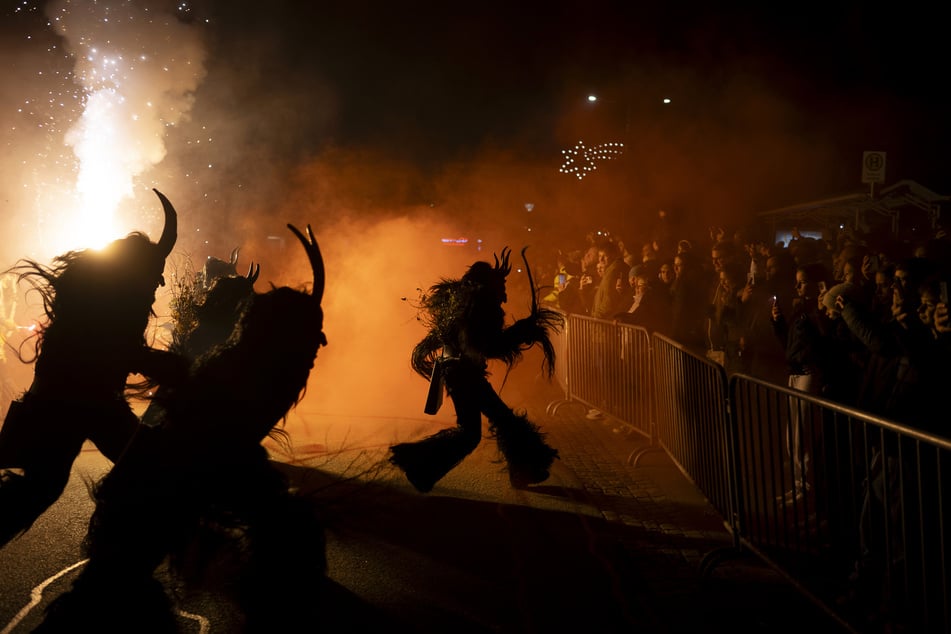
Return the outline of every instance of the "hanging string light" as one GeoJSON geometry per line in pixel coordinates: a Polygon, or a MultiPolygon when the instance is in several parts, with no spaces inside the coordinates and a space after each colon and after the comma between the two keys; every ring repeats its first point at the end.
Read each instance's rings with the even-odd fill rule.
{"type": "Polygon", "coordinates": [[[565,161],[559,169],[560,173],[573,175],[580,180],[596,169],[598,162],[618,158],[623,152],[623,143],[615,142],[604,143],[588,148],[584,143],[579,141],[573,148],[562,150],[565,161]]]}

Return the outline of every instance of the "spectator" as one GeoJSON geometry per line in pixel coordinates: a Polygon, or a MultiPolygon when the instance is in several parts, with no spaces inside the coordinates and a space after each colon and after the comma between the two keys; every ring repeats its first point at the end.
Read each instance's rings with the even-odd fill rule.
{"type": "Polygon", "coordinates": [[[638,289],[636,281],[638,274],[642,272],[642,265],[635,265],[630,268],[627,277],[627,281],[622,289],[619,289],[619,300],[618,305],[619,311],[626,311],[636,299],[638,294],[638,289]]]}
{"type": "Polygon", "coordinates": [[[699,298],[703,297],[705,288],[702,269],[688,251],[675,256],[674,261],[675,278],[671,288],[671,311],[670,336],[678,342],[695,351],[705,350],[704,320],[706,315],[698,309],[699,298]]]}
{"type": "Polygon", "coordinates": [[[749,357],[744,358],[744,352],[747,322],[744,305],[739,297],[746,284],[748,270],[742,262],[734,261],[721,268],[719,275],[720,288],[711,307],[707,333],[709,345],[708,356],[720,363],[729,373],[747,372],[749,357]]]}
{"type": "Polygon", "coordinates": [[[648,332],[662,330],[668,319],[670,302],[669,297],[652,283],[651,279],[642,266],[632,268],[629,281],[634,289],[626,308],[614,315],[614,320],[617,322],[644,327],[648,332]]]}
{"type": "Polygon", "coordinates": [[[895,282],[894,275],[894,265],[889,264],[875,271],[875,285],[871,300],[869,305],[873,316],[875,320],[881,323],[885,323],[891,319],[891,310],[893,287],[895,282]]]}
{"type": "Polygon", "coordinates": [[[656,289],[669,295],[672,284],[675,278],[673,259],[662,261],[658,269],[657,280],[658,284],[655,285],[656,289]]]}
{"type": "MultiPolygon", "coordinates": [[[[788,320],[777,304],[772,308],[773,330],[785,347],[788,370],[787,386],[792,389],[813,395],[821,395],[825,376],[825,370],[828,365],[823,348],[823,339],[818,308],[819,282],[827,283],[829,276],[827,268],[819,263],[798,266],[795,275],[795,287],[798,295],[791,316],[788,320]]],[[[802,441],[810,440],[810,435],[804,432],[812,426],[812,421],[808,419],[809,409],[800,406],[799,400],[790,398],[788,420],[785,433],[787,455],[792,465],[792,488],[781,498],[789,504],[799,499],[812,488],[809,482],[812,457],[812,448],[802,441]]]]}
{"type": "Polygon", "coordinates": [[[591,316],[598,319],[610,319],[617,311],[620,298],[617,288],[617,282],[623,277],[623,272],[627,270],[621,257],[616,244],[612,241],[606,240],[598,248],[598,265],[603,267],[603,273],[594,294],[591,310],[591,316]]]}
{"type": "Polygon", "coordinates": [[[739,298],[742,304],[745,322],[745,333],[742,347],[744,356],[748,358],[748,367],[744,370],[757,377],[779,385],[786,385],[788,376],[785,360],[785,349],[775,335],[772,324],[772,308],[775,303],[782,309],[791,310],[795,276],[795,271],[785,251],[768,255],[762,270],[762,274],[758,275],[740,291],[739,298]]]}
{"type": "Polygon", "coordinates": [[[874,314],[846,294],[836,299],[844,321],[855,336],[868,349],[868,357],[860,391],[855,403],[861,409],[897,422],[916,424],[928,423],[930,412],[921,410],[929,397],[929,390],[921,388],[922,381],[941,373],[934,359],[936,334],[931,330],[934,317],[934,291],[927,291],[930,305],[921,310],[921,294],[896,281],[893,291],[892,319],[884,323],[876,319],[874,314]],[[929,323],[925,324],[919,316],[925,316],[929,323]]]}
{"type": "Polygon", "coordinates": [[[862,305],[867,305],[858,286],[850,282],[844,282],[834,286],[820,295],[820,324],[824,338],[827,362],[821,396],[848,405],[854,405],[860,386],[860,378],[865,368],[867,355],[865,347],[854,335],[841,317],[841,313],[837,301],[840,296],[845,296],[862,305]]]}
{"type": "Polygon", "coordinates": [[[597,270],[598,266],[598,248],[594,246],[589,246],[584,252],[580,261],[580,273],[578,283],[577,294],[582,310],[578,311],[581,314],[590,315],[594,299],[594,295],[600,280],[600,276],[597,270]]]}
{"type": "MultiPolygon", "coordinates": [[[[847,295],[838,296],[836,303],[849,327],[869,348],[869,362],[858,407],[893,421],[916,427],[930,433],[950,437],[946,421],[940,413],[946,401],[944,392],[950,378],[951,358],[948,332],[940,322],[947,324],[947,304],[941,301],[940,277],[928,276],[913,293],[909,285],[896,282],[893,294],[893,319],[885,323],[878,322],[870,311],[865,311],[847,295]],[[916,306],[914,314],[908,309],[916,306]]],[[[920,541],[940,520],[931,506],[918,504],[920,500],[935,500],[934,486],[948,486],[947,473],[938,482],[936,468],[927,452],[907,463],[897,462],[899,437],[884,435],[872,440],[872,456],[866,479],[866,495],[862,506],[863,518],[860,524],[860,557],[855,566],[853,596],[875,610],[887,602],[887,581],[880,576],[889,553],[920,552],[920,541]],[[898,521],[904,517],[920,517],[923,531],[906,530],[898,521]],[[866,529],[872,517],[884,517],[887,529],[884,534],[866,529]],[[923,494],[919,501],[915,485],[921,483],[923,494]],[[907,468],[917,464],[919,472],[913,473],[907,468]]],[[[907,563],[917,565],[912,556],[907,563]]],[[[911,570],[910,575],[914,578],[919,573],[911,570]]]]}

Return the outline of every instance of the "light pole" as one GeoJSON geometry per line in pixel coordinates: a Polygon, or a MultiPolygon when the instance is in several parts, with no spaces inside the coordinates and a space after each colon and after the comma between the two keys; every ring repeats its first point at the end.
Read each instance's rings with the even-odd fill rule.
{"type": "MultiPolygon", "coordinates": [[[[624,128],[623,141],[627,141],[629,139],[631,114],[630,99],[626,97],[623,101],[624,128]]],[[[586,98],[586,101],[593,106],[601,102],[614,103],[618,103],[616,100],[605,100],[599,97],[597,94],[589,93],[586,98]]]]}

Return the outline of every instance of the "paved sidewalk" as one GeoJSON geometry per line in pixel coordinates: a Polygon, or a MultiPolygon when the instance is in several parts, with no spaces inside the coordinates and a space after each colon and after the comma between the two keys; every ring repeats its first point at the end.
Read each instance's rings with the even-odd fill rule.
{"type": "Polygon", "coordinates": [[[636,589],[651,614],[641,614],[647,632],[844,632],[851,631],[793,587],[790,582],[750,554],[736,555],[731,535],[719,514],[664,451],[652,450],[641,454],[635,467],[627,461],[633,450],[650,447],[647,439],[624,424],[607,417],[600,420],[587,420],[585,408],[576,403],[558,406],[554,418],[547,418],[540,402],[530,409],[530,415],[540,422],[561,455],[558,468],[563,479],[567,470],[577,483],[577,491],[611,523],[618,527],[617,534],[628,568],[639,580],[636,589]],[[701,567],[709,553],[727,556],[701,574],[701,567]]]}

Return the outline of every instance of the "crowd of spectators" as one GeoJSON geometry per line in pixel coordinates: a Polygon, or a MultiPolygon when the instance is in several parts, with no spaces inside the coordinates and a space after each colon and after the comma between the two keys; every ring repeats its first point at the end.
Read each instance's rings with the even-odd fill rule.
{"type": "Polygon", "coordinates": [[[807,237],[794,230],[788,243],[760,239],[742,228],[730,233],[722,228],[710,228],[708,240],[668,239],[631,242],[603,233],[588,234],[578,248],[559,252],[554,267],[553,286],[542,300],[566,312],[640,327],[662,334],[724,366],[728,373],[742,373],[799,389],[894,420],[950,436],[951,430],[939,429],[942,417],[933,415],[945,398],[941,386],[951,385],[951,329],[946,288],[951,276],[951,238],[939,230],[915,244],[888,236],[863,235],[847,228],[826,239],[807,237]]]}

